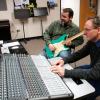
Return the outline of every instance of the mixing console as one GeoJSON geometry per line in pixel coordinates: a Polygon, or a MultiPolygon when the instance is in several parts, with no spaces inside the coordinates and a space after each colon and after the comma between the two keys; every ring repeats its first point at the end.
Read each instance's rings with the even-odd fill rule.
{"type": "Polygon", "coordinates": [[[46,57],[36,55],[32,55],[18,54],[4,54],[6,55],[2,55],[2,60],[0,68],[0,100],[13,100],[30,99],[47,99],[64,98],[70,98],[70,100],[74,99],[73,98],[73,94],[69,89],[64,83],[61,78],[60,78],[58,74],[54,74],[54,73],[50,71],[49,67],[51,66],[47,59],[44,58],[46,57]]]}

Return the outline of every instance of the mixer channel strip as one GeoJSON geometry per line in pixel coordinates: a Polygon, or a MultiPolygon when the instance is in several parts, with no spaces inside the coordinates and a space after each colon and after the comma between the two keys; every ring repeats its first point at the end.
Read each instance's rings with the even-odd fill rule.
{"type": "Polygon", "coordinates": [[[2,68],[2,74],[3,72],[2,77],[2,100],[10,100],[14,99],[12,100],[16,99],[18,100],[28,98],[27,92],[23,78],[21,73],[20,66],[18,62],[18,60],[16,56],[17,55],[10,56],[12,55],[6,55],[8,56],[3,56],[3,62],[1,63],[2,65],[1,64],[2,68]]]}
{"type": "Polygon", "coordinates": [[[60,78],[58,74],[53,74],[55,73],[51,72],[49,67],[51,66],[47,59],[45,57],[37,55],[33,55],[17,54],[4,54],[6,55],[2,55],[2,60],[0,68],[0,100],[13,100],[30,99],[32,100],[36,99],[40,100],[40,99],[44,100],[46,99],[61,98],[69,98],[73,99],[73,94],[69,89],[64,83],[61,78],[60,78]]]}
{"type": "Polygon", "coordinates": [[[18,56],[20,65],[21,65],[22,72],[25,82],[26,86],[29,96],[29,98],[38,98],[42,97],[40,98],[46,97],[47,98],[49,94],[45,86],[45,85],[42,80],[40,76],[39,75],[38,71],[33,64],[32,60],[31,60],[30,56],[25,57],[23,56],[18,56]]]}
{"type": "Polygon", "coordinates": [[[51,97],[55,97],[59,95],[63,97],[66,96],[72,96],[72,93],[71,92],[64,83],[58,75],[59,74],[53,74],[55,73],[51,72],[49,67],[52,66],[50,64],[44,56],[39,56],[31,55],[31,57],[35,65],[35,66],[39,72],[41,76],[41,77],[45,84],[49,92],[51,97]]]}

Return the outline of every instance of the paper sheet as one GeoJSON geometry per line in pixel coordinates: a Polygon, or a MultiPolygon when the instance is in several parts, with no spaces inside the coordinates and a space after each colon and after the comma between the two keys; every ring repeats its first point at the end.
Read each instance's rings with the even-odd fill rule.
{"type": "Polygon", "coordinates": [[[29,6],[29,0],[24,1],[22,0],[22,4],[28,4],[29,6]]]}
{"type": "Polygon", "coordinates": [[[28,4],[29,6],[29,0],[23,1],[25,0],[14,0],[16,6],[17,5],[28,4]]]}
{"type": "Polygon", "coordinates": [[[3,47],[7,47],[19,45],[21,44],[17,41],[18,42],[14,42],[2,44],[3,47]]]}
{"type": "Polygon", "coordinates": [[[3,44],[3,40],[0,40],[0,44],[3,44]]]}
{"type": "Polygon", "coordinates": [[[22,0],[14,0],[16,6],[17,5],[22,5],[22,0]]]}
{"type": "Polygon", "coordinates": [[[1,50],[2,54],[6,53],[10,53],[9,49],[7,48],[9,47],[1,47],[1,50]]]}

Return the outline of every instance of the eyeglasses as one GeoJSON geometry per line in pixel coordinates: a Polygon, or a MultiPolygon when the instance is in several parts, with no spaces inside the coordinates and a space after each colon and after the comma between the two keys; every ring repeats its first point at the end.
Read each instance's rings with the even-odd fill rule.
{"type": "Polygon", "coordinates": [[[84,29],[84,31],[88,31],[87,32],[92,30],[94,29],[84,29]]]}

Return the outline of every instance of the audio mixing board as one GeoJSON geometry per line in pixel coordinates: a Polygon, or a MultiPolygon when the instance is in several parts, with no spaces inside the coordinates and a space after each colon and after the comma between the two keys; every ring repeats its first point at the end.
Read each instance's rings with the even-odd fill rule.
{"type": "Polygon", "coordinates": [[[47,59],[45,57],[37,55],[33,55],[17,54],[5,54],[1,56],[0,74],[0,100],[27,100],[35,100],[33,99],[41,100],[39,99],[45,100],[61,98],[67,98],[67,100],[73,100],[73,94],[70,90],[65,84],[62,80],[60,76],[58,74],[54,74],[54,73],[50,71],[49,67],[51,66],[47,59]]]}

